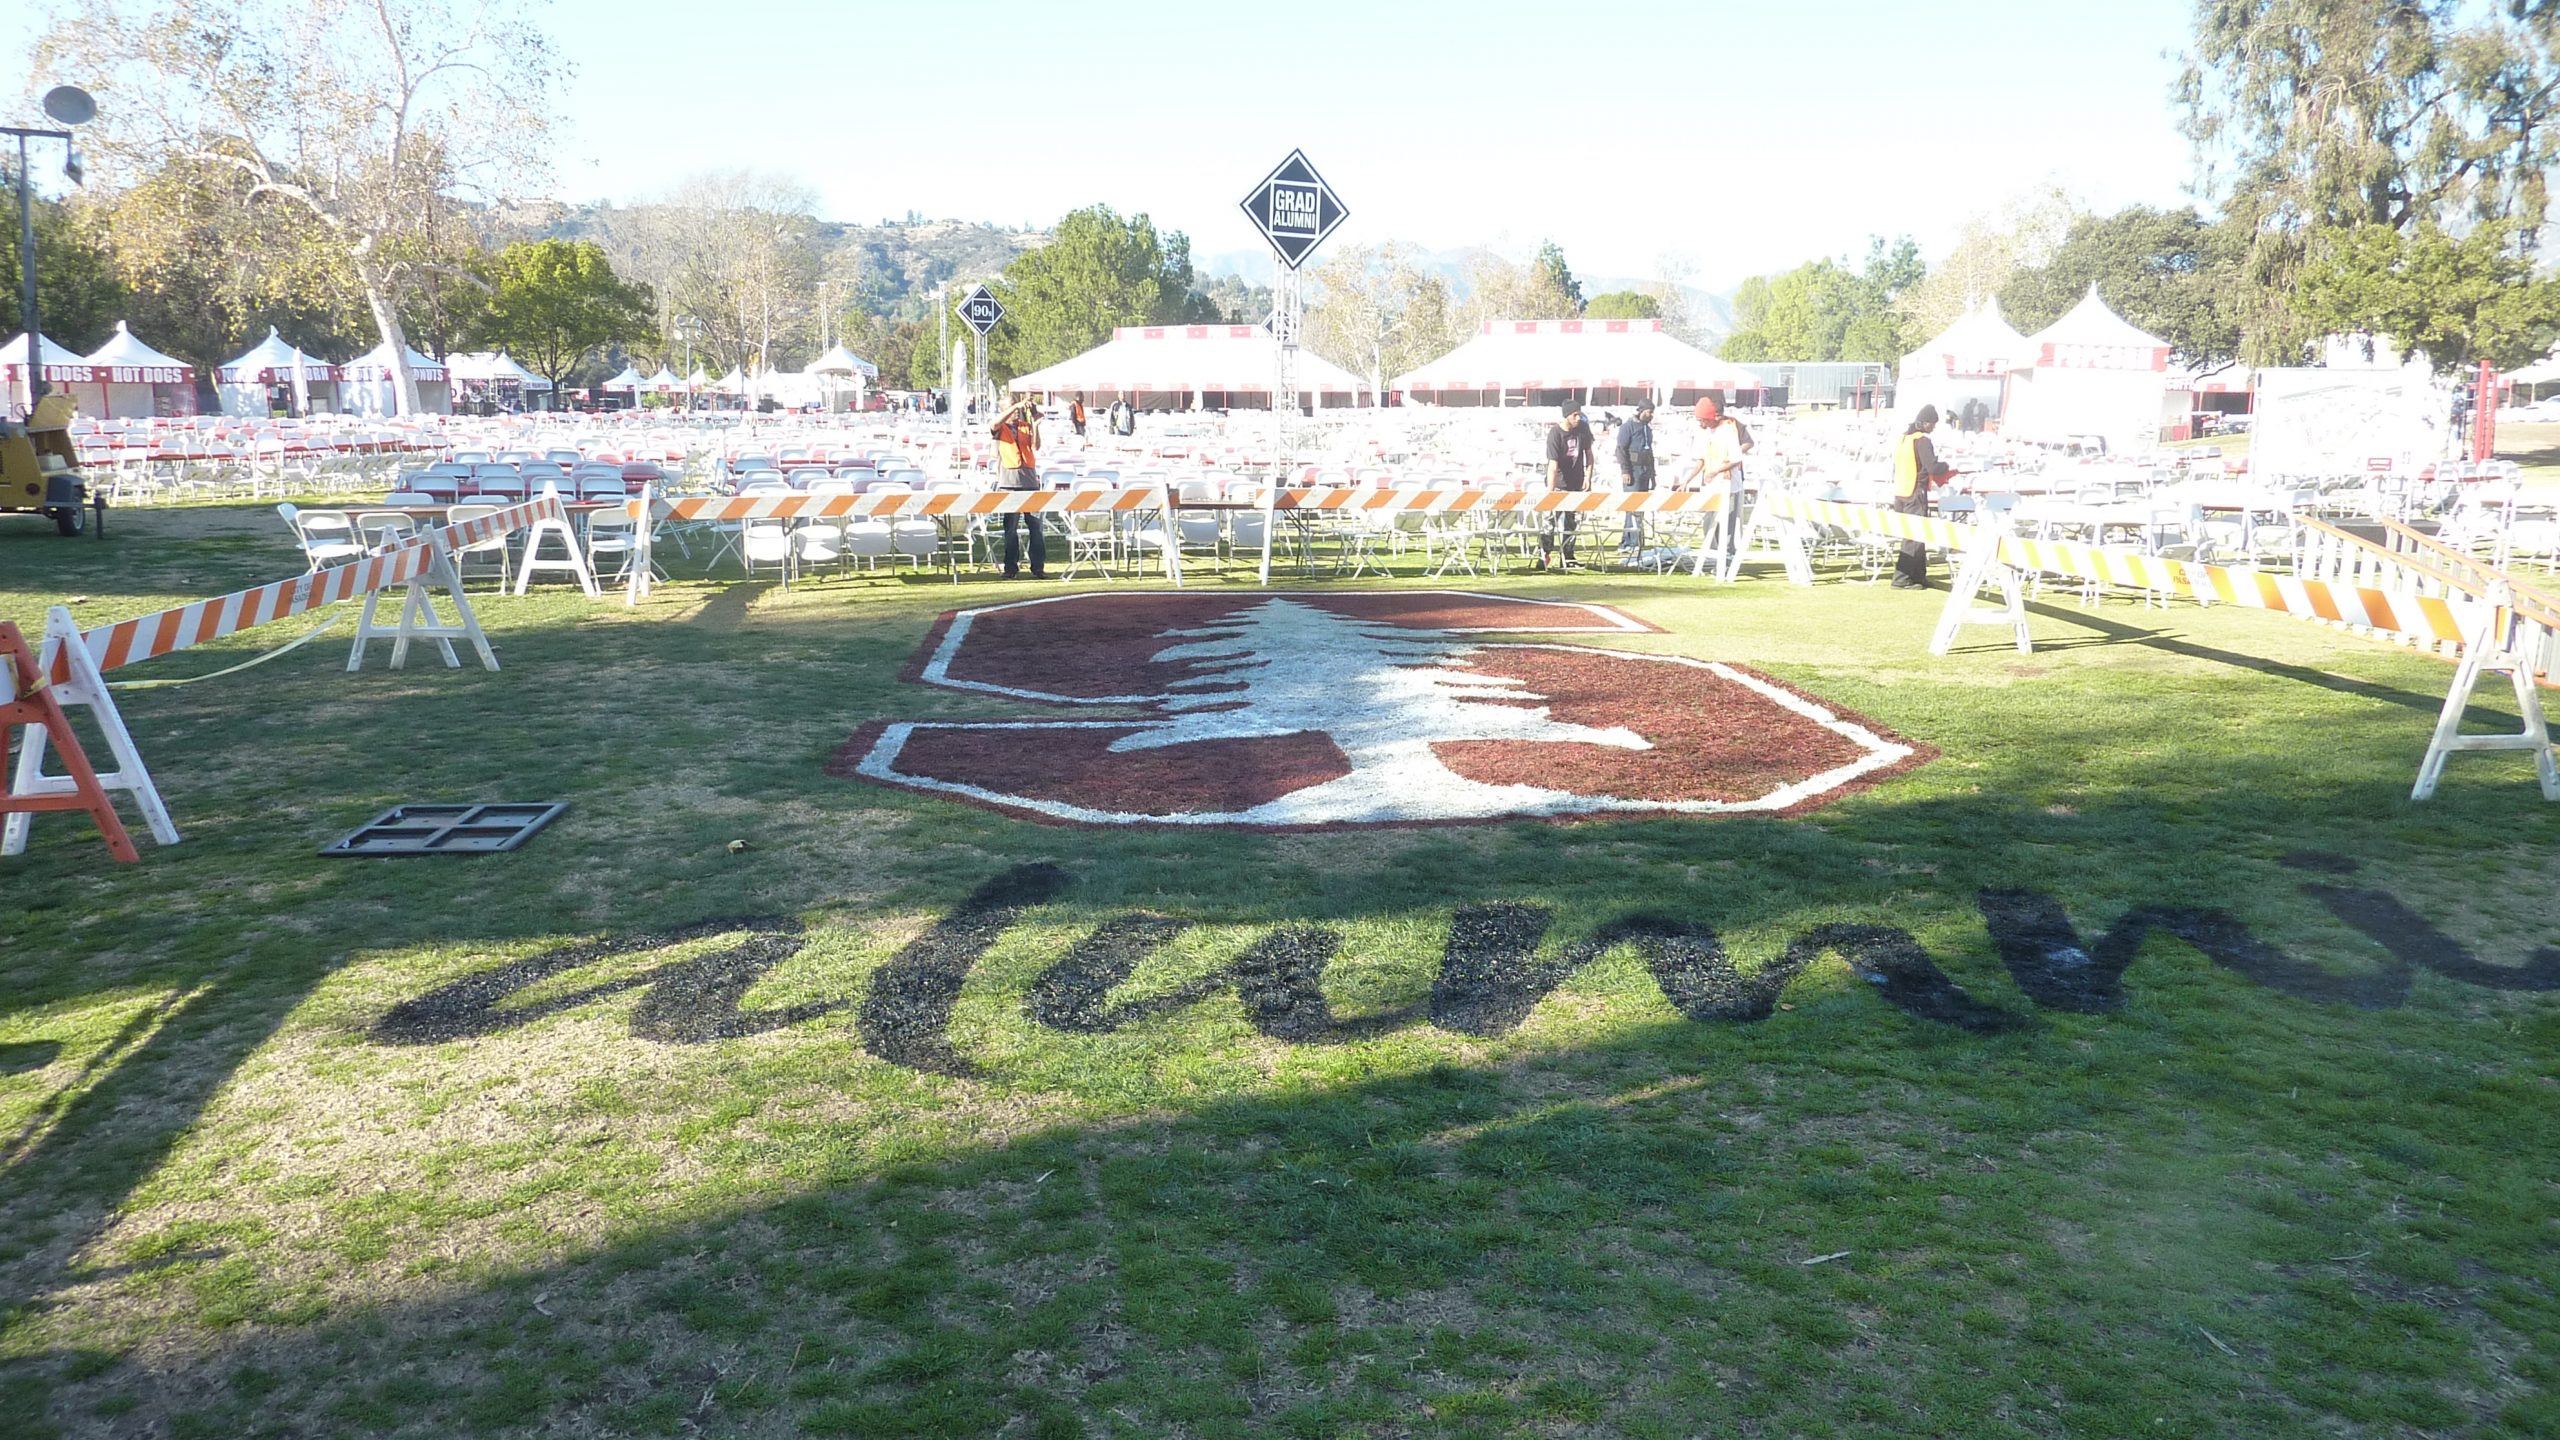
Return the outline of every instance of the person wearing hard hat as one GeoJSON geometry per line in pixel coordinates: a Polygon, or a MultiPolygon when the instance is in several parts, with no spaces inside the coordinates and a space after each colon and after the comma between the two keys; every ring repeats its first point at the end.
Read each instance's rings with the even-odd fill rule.
{"type": "MultiPolygon", "coordinates": [[[[1930,513],[1930,488],[1943,483],[1955,472],[1937,457],[1931,435],[1941,418],[1933,405],[1923,405],[1895,444],[1893,463],[1893,510],[1922,517],[1930,513]]],[[[1893,589],[1915,589],[1927,587],[1927,546],[1923,541],[1906,539],[1899,545],[1893,589]]]]}

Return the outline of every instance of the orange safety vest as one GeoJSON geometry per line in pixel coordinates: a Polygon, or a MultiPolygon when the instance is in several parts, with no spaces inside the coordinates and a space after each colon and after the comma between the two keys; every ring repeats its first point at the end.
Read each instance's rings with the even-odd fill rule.
{"type": "Polygon", "coordinates": [[[1003,422],[994,427],[994,437],[997,441],[999,468],[1008,472],[1036,467],[1036,427],[1027,421],[1016,419],[1003,422]]]}

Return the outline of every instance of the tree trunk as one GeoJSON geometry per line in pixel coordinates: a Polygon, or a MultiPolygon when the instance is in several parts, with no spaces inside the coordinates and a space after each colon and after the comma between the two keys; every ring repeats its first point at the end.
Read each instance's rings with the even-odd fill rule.
{"type": "Polygon", "coordinates": [[[358,258],[356,265],[357,278],[376,322],[394,378],[396,413],[404,416],[417,414],[421,407],[417,378],[409,362],[405,335],[394,306],[372,267],[358,258]]]}

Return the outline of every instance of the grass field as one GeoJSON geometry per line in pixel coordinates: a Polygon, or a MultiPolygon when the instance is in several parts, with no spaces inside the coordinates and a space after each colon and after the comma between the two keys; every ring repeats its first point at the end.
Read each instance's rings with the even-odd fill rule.
{"type": "MultiPolygon", "coordinates": [[[[2520,759],[2459,757],[2433,803],[2405,796],[2450,669],[2442,660],[2251,611],[2039,604],[2035,656],[1983,644],[1928,658],[1936,600],[1858,583],[1522,574],[1480,588],[1612,603],[1660,631],[1580,642],[1746,663],[1936,749],[1936,760],[1800,819],[1664,819],[1283,834],[1064,829],[822,774],[835,747],[870,720],[1019,716],[1032,707],[899,679],[939,612],[1033,587],[899,578],[778,587],[676,581],[633,612],[557,590],[481,605],[506,668],[344,672],[339,632],[249,673],[123,697],[187,839],[115,868],[81,821],[47,817],[0,884],[0,1431],[12,1435],[2547,1436],[2559,1432],[2560,822],[2520,759]],[[314,850],[393,802],[566,799],[571,813],[512,856],[332,862],[314,850]],[[1321,1000],[1283,1024],[1232,961],[1328,933],[1321,1000]],[[1451,978],[1499,971],[1527,996],[1516,1025],[1458,1023],[1451,978]],[[1685,924],[1680,944],[1576,944],[1637,913],[1685,924]]],[[[119,512],[103,543],[0,527],[0,617],[30,623],[66,595],[90,624],[299,569],[270,511],[119,512]]],[[[217,670],[296,632],[295,622],[131,672],[159,679],[217,670]]]]}

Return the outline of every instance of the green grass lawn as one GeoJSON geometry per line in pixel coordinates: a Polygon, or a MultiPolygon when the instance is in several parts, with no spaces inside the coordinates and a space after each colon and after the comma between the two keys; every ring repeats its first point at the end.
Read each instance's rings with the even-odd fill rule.
{"type": "MultiPolygon", "coordinates": [[[[0,885],[0,1432],[16,1435],[2546,1436],[2560,1432],[2560,926],[2560,820],[2517,757],[2458,757],[2433,803],[2405,797],[2451,667],[2439,659],[2250,610],[2039,604],[2033,657],[1976,640],[1946,660],[1924,653],[1938,600],[1837,578],[1794,590],[1769,571],[1731,589],[1652,575],[1508,576],[1474,588],[1612,602],[1661,630],[1588,642],[1748,664],[1935,748],[1940,758],[1804,818],[1631,821],[1275,834],[1068,830],[822,774],[831,752],[869,720],[1021,717],[1035,707],[900,680],[940,611],[1034,588],[899,577],[781,588],[678,579],[633,612],[559,590],[480,603],[506,669],[343,672],[342,630],[256,671],[123,699],[187,839],[116,868],[81,820],[47,816],[0,885]],[[567,800],[571,813],[512,856],[321,861],[318,847],[396,801],[567,800]],[[1234,961],[1328,933],[1321,1004],[1280,1025],[1234,961]],[[1517,1025],[1434,1023],[1461,960],[1529,978],[1517,1025]],[[2057,922],[2121,982],[2121,1007],[2079,1004],[2037,964],[2057,922]],[[939,973],[941,1067],[900,1063],[880,1032],[939,973]],[[1685,925],[1678,943],[1581,943],[1637,913],[1685,925]],[[1125,976],[1093,958],[1138,934],[1125,976]]],[[[0,617],[29,624],[63,596],[92,624],[298,569],[271,512],[119,512],[101,543],[0,526],[0,617]]],[[[152,679],[213,671],[298,632],[296,621],[131,672],[152,679]]]]}

